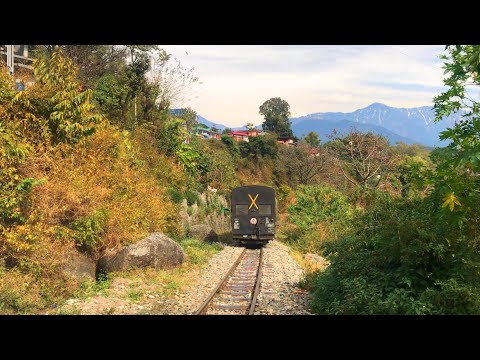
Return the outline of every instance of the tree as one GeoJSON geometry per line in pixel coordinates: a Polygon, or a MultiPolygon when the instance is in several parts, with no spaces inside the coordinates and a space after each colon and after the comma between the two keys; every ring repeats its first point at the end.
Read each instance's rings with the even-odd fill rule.
{"type": "Polygon", "coordinates": [[[293,183],[303,185],[308,185],[313,183],[315,179],[325,167],[327,162],[326,158],[323,153],[311,154],[311,146],[304,141],[300,141],[295,147],[286,147],[282,149],[285,153],[285,164],[289,177],[293,183]]]}
{"type": "Polygon", "coordinates": [[[259,109],[259,113],[264,116],[265,119],[262,125],[264,131],[269,131],[277,133],[281,137],[292,137],[293,133],[291,129],[291,124],[289,120],[290,114],[289,110],[290,106],[286,101],[279,98],[271,98],[262,104],[259,109]]]}
{"type": "Polygon", "coordinates": [[[45,57],[49,58],[52,55],[56,48],[60,48],[65,56],[70,58],[78,70],[77,78],[82,85],[91,88],[95,88],[97,80],[107,73],[115,73],[124,65],[127,52],[127,48],[122,46],[112,45],[59,45],[55,46],[49,45],[36,45],[33,50],[35,57],[45,57]]]}
{"type": "Polygon", "coordinates": [[[470,96],[468,92],[472,87],[477,89],[480,84],[480,45],[457,45],[455,46],[447,46],[448,54],[440,56],[445,62],[444,69],[447,76],[444,81],[447,90],[434,98],[434,108],[436,115],[435,121],[440,121],[443,117],[462,110],[464,111],[463,119],[452,127],[441,133],[440,139],[450,140],[450,144],[443,148],[436,149],[432,152],[431,157],[435,164],[436,169],[435,188],[438,193],[438,198],[442,197],[443,206],[448,207],[452,210],[457,209],[465,216],[460,223],[464,223],[466,219],[470,219],[472,226],[479,221],[477,208],[480,200],[480,194],[478,190],[480,186],[480,143],[479,139],[480,127],[480,103],[470,96]]]}
{"type": "MultiPolygon", "coordinates": [[[[121,127],[132,129],[140,122],[146,119],[149,112],[154,106],[156,97],[158,92],[154,86],[147,80],[146,76],[150,68],[150,52],[158,50],[157,46],[145,45],[128,45],[123,47],[125,56],[122,63],[117,64],[115,68],[106,72],[97,80],[94,94],[94,98],[100,107],[113,123],[118,123],[121,127]],[[139,101],[143,109],[137,109],[139,101]],[[131,113],[133,104],[133,114],[131,113]]],[[[90,64],[84,64],[84,66],[90,66],[90,64]]]]}
{"type": "Polygon", "coordinates": [[[267,156],[271,158],[275,159],[277,155],[278,146],[277,142],[275,138],[270,136],[257,136],[255,137],[251,137],[248,142],[244,141],[240,142],[240,152],[243,157],[252,157],[257,160],[260,156],[267,156]]]}
{"type": "Polygon", "coordinates": [[[158,90],[155,101],[160,110],[168,109],[173,105],[183,101],[186,90],[193,84],[199,82],[199,78],[193,75],[194,68],[187,68],[181,65],[180,61],[176,58],[172,58],[171,54],[167,54],[165,50],[161,49],[154,54],[153,59],[154,64],[151,70],[151,82],[155,85],[158,90]]]}
{"type": "Polygon", "coordinates": [[[396,162],[393,168],[393,172],[401,186],[401,193],[402,197],[407,197],[411,190],[415,190],[416,193],[426,194],[431,188],[428,179],[431,175],[433,168],[433,164],[429,158],[430,152],[427,148],[421,145],[417,144],[408,145],[402,142],[398,142],[396,146],[391,147],[391,154],[396,157],[396,162]]]}
{"type": "Polygon", "coordinates": [[[221,140],[223,144],[225,144],[229,151],[232,157],[235,159],[240,155],[240,152],[239,147],[237,142],[233,140],[233,137],[228,135],[223,134],[221,137],[221,140]]]}
{"type": "Polygon", "coordinates": [[[307,144],[314,148],[319,148],[320,146],[320,141],[318,133],[311,131],[306,135],[304,139],[307,144]]]}
{"type": "Polygon", "coordinates": [[[31,132],[38,131],[37,136],[49,138],[51,144],[55,145],[61,142],[70,143],[76,143],[83,137],[91,135],[95,130],[95,125],[101,121],[102,117],[94,111],[94,106],[89,102],[93,92],[90,88],[82,92],[82,87],[76,78],[77,70],[70,59],[64,56],[61,49],[57,48],[49,59],[41,58],[34,61],[34,69],[35,85],[23,91],[17,93],[13,101],[18,106],[24,117],[24,128],[30,128],[31,132]]]}
{"type": "Polygon", "coordinates": [[[197,113],[189,107],[187,108],[181,109],[181,110],[180,114],[176,116],[183,120],[187,131],[189,134],[193,134],[192,132],[196,131],[197,127],[199,124],[197,120],[197,113]]]}
{"type": "Polygon", "coordinates": [[[248,130],[252,130],[255,129],[255,125],[252,123],[248,123],[245,125],[248,130]]]}
{"type": "Polygon", "coordinates": [[[390,147],[387,139],[381,136],[376,135],[371,132],[364,134],[354,130],[342,139],[337,137],[334,141],[336,145],[330,147],[336,160],[336,164],[341,171],[344,177],[353,184],[367,188],[377,187],[382,179],[382,175],[387,171],[393,162],[393,158],[390,153],[390,147]]]}

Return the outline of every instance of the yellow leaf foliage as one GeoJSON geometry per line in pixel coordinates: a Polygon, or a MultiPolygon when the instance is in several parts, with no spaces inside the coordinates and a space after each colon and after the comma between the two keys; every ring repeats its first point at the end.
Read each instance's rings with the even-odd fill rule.
{"type": "Polygon", "coordinates": [[[449,206],[450,211],[453,211],[455,205],[462,206],[461,204],[455,195],[453,191],[452,193],[449,193],[442,198],[443,201],[442,208],[449,206]]]}

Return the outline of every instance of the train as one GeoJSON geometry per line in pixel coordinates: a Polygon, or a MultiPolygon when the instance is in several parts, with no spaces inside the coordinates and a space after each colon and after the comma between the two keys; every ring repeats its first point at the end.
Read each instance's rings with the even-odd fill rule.
{"type": "Polygon", "coordinates": [[[252,185],[233,188],[231,196],[231,218],[232,236],[234,240],[241,244],[250,245],[264,245],[274,239],[277,224],[276,211],[276,203],[275,192],[273,188],[266,186],[252,185]]]}

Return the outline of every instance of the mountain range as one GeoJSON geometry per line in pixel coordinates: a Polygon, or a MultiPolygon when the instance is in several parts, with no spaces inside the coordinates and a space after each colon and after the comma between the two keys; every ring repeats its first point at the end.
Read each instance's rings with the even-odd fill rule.
{"type": "MultiPolygon", "coordinates": [[[[349,113],[335,112],[319,112],[300,117],[291,118],[292,130],[295,136],[302,137],[311,131],[317,132],[324,143],[328,140],[328,136],[335,128],[339,134],[346,133],[353,129],[363,132],[371,131],[377,134],[384,136],[393,144],[399,141],[409,144],[418,143],[429,147],[436,146],[445,146],[447,142],[439,140],[439,134],[460,120],[464,112],[459,112],[443,118],[440,122],[434,122],[435,115],[432,107],[427,106],[412,108],[397,108],[378,103],[374,103],[366,107],[349,113]]],[[[214,124],[199,115],[199,121],[209,126],[214,124]]],[[[217,128],[222,129],[226,127],[215,123],[217,128]]]]}
{"type": "Polygon", "coordinates": [[[211,128],[213,126],[214,126],[221,131],[222,130],[226,128],[227,127],[223,125],[218,123],[213,123],[215,122],[210,121],[203,117],[199,115],[197,115],[197,121],[206,125],[211,128]]]}

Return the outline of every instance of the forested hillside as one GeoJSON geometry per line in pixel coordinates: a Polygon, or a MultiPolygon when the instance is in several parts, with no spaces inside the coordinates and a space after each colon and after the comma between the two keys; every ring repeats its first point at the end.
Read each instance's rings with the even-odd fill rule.
{"type": "MultiPolygon", "coordinates": [[[[67,254],[78,253],[94,262],[110,251],[138,241],[152,232],[162,232],[181,242],[187,230],[181,223],[181,203],[185,198],[190,210],[193,203],[201,204],[200,196],[213,188],[216,196],[228,197],[232,188],[240,185],[259,184],[274,187],[279,202],[280,232],[278,238],[300,253],[317,253],[329,261],[327,269],[308,272],[303,285],[313,293],[313,310],[324,314],[480,314],[479,241],[479,183],[480,163],[478,103],[466,98],[464,88],[467,80],[479,84],[479,46],[452,47],[446,62],[448,90],[434,99],[437,120],[467,106],[464,120],[442,134],[442,138],[452,141],[448,146],[431,151],[419,145],[389,144],[387,139],[372,133],[331,134],[328,142],[320,142],[318,134],[310,132],[294,146],[280,145],[276,138],[292,136],[288,102],[275,97],[259,105],[267,134],[250,138],[248,142],[238,142],[225,133],[220,139],[201,139],[196,135],[197,119],[194,109],[184,109],[175,115],[170,110],[186,89],[198,81],[192,70],[184,67],[164,51],[153,46],[37,46],[33,74],[25,74],[26,89],[20,91],[4,68],[0,72],[0,313],[35,313],[60,303],[83,289],[82,282],[64,271],[67,254]]],[[[226,210],[212,196],[207,210],[222,215],[226,210]]]]}

